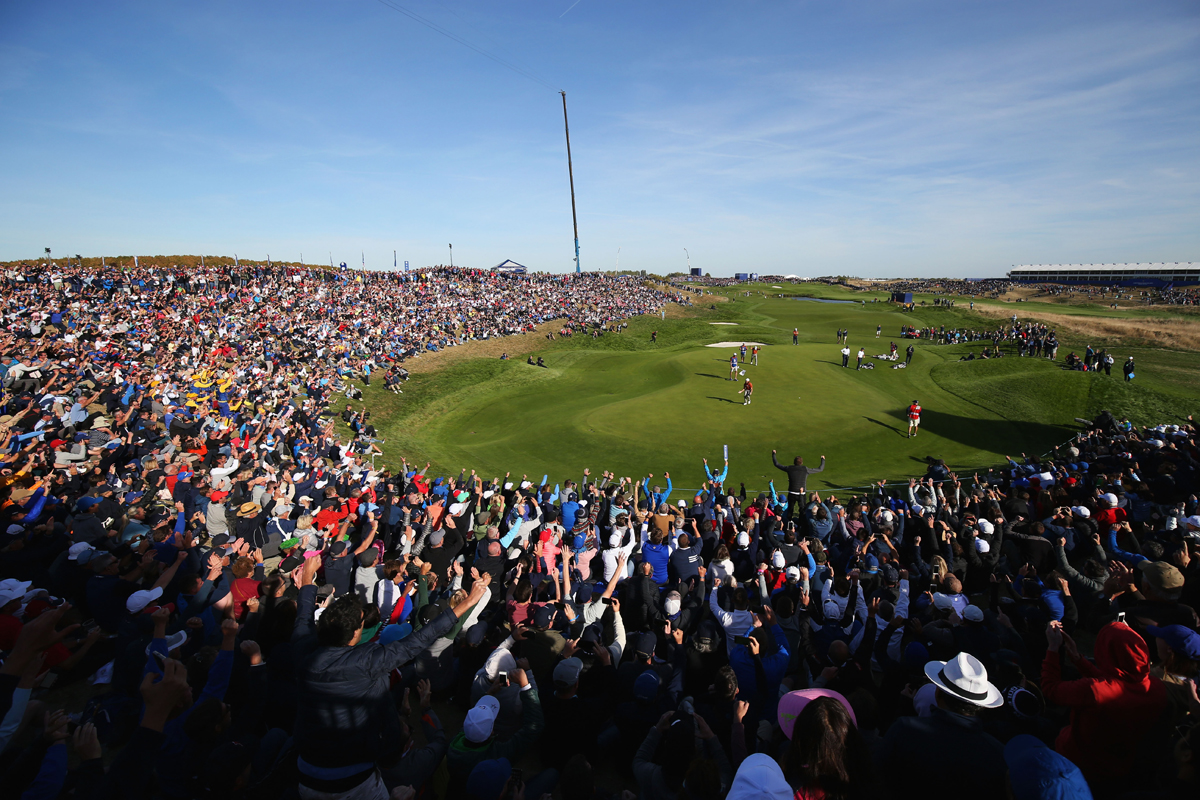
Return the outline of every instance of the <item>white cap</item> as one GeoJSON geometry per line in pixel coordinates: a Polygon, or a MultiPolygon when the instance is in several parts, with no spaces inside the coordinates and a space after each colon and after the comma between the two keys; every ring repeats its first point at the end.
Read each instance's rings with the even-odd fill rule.
{"type": "Polygon", "coordinates": [[[980,539],[976,538],[974,542],[976,551],[981,554],[985,554],[990,552],[990,545],[988,541],[984,539],[980,539]]]}
{"type": "Polygon", "coordinates": [[[77,561],[80,555],[84,552],[93,548],[87,542],[81,542],[71,545],[68,551],[68,561],[77,561]]]}
{"type": "Polygon", "coordinates": [[[483,500],[490,499],[494,494],[494,490],[487,490],[482,493],[483,500]]]}
{"type": "Polygon", "coordinates": [[[1074,515],[1085,519],[1090,518],[1091,512],[1087,507],[1081,506],[1076,506],[1071,509],[1074,515]]]}
{"type": "Polygon", "coordinates": [[[672,616],[680,612],[681,604],[681,599],[677,596],[668,596],[664,601],[664,610],[667,616],[672,616]]]}
{"type": "Polygon", "coordinates": [[[477,744],[485,743],[491,736],[496,718],[499,712],[499,702],[493,695],[484,695],[467,714],[463,724],[463,731],[466,739],[470,742],[477,744]]]}
{"type": "Polygon", "coordinates": [[[619,533],[614,533],[610,535],[609,542],[609,548],[620,548],[622,540],[622,535],[619,533]]]}
{"type": "Polygon", "coordinates": [[[837,620],[841,618],[843,612],[836,601],[832,597],[828,597],[823,601],[822,608],[824,616],[829,620],[837,620]]]}
{"type": "MultiPolygon", "coordinates": [[[[188,640],[188,633],[186,628],[166,637],[166,649],[168,654],[182,646],[188,640]]],[[[145,649],[145,655],[150,656],[152,644],[148,644],[145,649]]]]}
{"type": "Polygon", "coordinates": [[[918,717],[928,717],[932,716],[932,709],[936,703],[936,697],[937,687],[931,683],[927,683],[917,690],[913,698],[913,706],[917,713],[918,717]]]}
{"type": "Polygon", "coordinates": [[[799,580],[801,576],[800,568],[796,566],[787,567],[785,574],[787,579],[792,580],[799,580]]]}
{"type": "Polygon", "coordinates": [[[1118,500],[1115,494],[1110,492],[1111,493],[1105,493],[1100,497],[1111,507],[1117,507],[1118,500]]]}
{"type": "Polygon", "coordinates": [[[524,490],[532,487],[532,482],[525,480],[527,481],[522,481],[520,485],[520,489],[524,490]]]}
{"type": "Polygon", "coordinates": [[[984,519],[978,521],[977,526],[981,534],[990,535],[994,533],[994,526],[989,520],[984,519]]]}
{"type": "Polygon", "coordinates": [[[747,532],[742,532],[737,535],[736,540],[737,546],[742,547],[748,547],[750,542],[750,538],[747,532]]]}
{"type": "Polygon", "coordinates": [[[0,587],[0,609],[13,601],[18,600],[24,597],[25,592],[21,591],[14,587],[0,587]]]}
{"type": "Polygon", "coordinates": [[[964,612],[963,617],[965,620],[973,622],[979,622],[983,621],[984,617],[983,611],[978,606],[972,605],[968,605],[964,612]]]}
{"type": "Polygon", "coordinates": [[[681,499],[682,500],[679,500],[677,504],[679,508],[686,508],[687,506],[686,501],[681,499]]]}
{"type": "Polygon", "coordinates": [[[782,569],[785,567],[786,561],[783,554],[780,550],[776,550],[772,556],[772,566],[776,569],[782,569]]]}
{"type": "Polygon", "coordinates": [[[455,503],[449,506],[449,514],[456,516],[460,515],[464,510],[466,508],[466,504],[462,503],[455,503]]]}
{"type": "Polygon", "coordinates": [[[135,614],[139,613],[152,602],[160,598],[163,593],[163,587],[154,587],[153,589],[147,590],[140,590],[135,592],[129,596],[126,602],[126,607],[129,612],[135,614]]]}

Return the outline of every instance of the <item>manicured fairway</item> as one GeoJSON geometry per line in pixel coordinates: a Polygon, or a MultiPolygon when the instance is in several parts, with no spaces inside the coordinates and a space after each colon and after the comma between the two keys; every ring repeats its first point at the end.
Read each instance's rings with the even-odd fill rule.
{"type": "MultiPolygon", "coordinates": [[[[1200,361],[1194,353],[1167,353],[1160,356],[1188,376],[1125,385],[1120,378],[1065,372],[1042,358],[959,362],[969,348],[978,352],[984,345],[936,346],[917,340],[914,362],[907,370],[874,358],[894,339],[903,351],[908,342],[897,338],[901,324],[962,325],[971,318],[963,310],[925,309],[905,315],[884,303],[830,304],[775,297],[744,297],[730,290],[730,302],[694,310],[688,319],[633,319],[626,333],[545,342],[546,370],[515,360],[476,359],[412,378],[399,398],[373,387],[366,394],[389,461],[432,462],[443,471],[476,468],[491,478],[508,472],[556,482],[590,468],[595,475],[606,469],[633,476],[670,471],[677,487],[693,492],[702,482],[701,458],[719,464],[723,445],[729,445],[731,480],[757,492],[782,473],[771,468],[770,449],[778,448],[781,461],[800,453],[812,464],[824,453],[829,464],[812,488],[839,487],[924,473],[924,457],[933,454],[962,469],[993,465],[1005,454],[1042,453],[1075,433],[1073,417],[1092,415],[1103,406],[1138,421],[1200,410],[1193,378],[1200,361]],[[741,383],[728,380],[730,349],[708,348],[708,343],[734,340],[766,342],[757,365],[744,367],[755,388],[752,405],[742,406],[741,383]],[[849,328],[852,352],[864,345],[873,370],[842,369],[836,329],[849,328]],[[920,436],[908,440],[903,410],[915,398],[924,408],[920,436]],[[792,345],[792,327],[800,328],[800,345],[792,345]],[[659,330],[658,344],[650,345],[649,331],[659,330]]],[[[821,286],[816,294],[845,297],[850,294],[821,286]]]]}

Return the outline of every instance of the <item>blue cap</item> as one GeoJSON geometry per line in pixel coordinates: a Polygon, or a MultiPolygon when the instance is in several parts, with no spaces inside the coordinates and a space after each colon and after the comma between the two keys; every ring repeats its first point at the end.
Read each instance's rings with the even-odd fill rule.
{"type": "Polygon", "coordinates": [[[1073,763],[1047,746],[1044,742],[1029,734],[1019,734],[1005,745],[1004,756],[1009,769],[1009,777],[1012,794],[1015,800],[1092,800],[1092,793],[1080,769],[1073,763]]]}
{"type": "Polygon", "coordinates": [[[1173,651],[1193,661],[1200,661],[1200,634],[1182,625],[1175,624],[1162,627],[1152,626],[1146,626],[1145,632],[1151,636],[1163,639],[1173,651]]]}
{"type": "Polygon", "coordinates": [[[465,789],[468,797],[474,800],[498,800],[503,793],[512,774],[512,767],[506,757],[478,762],[471,771],[466,783],[465,789]]]}
{"type": "Polygon", "coordinates": [[[653,700],[657,696],[660,685],[660,679],[656,672],[652,669],[647,669],[638,676],[634,683],[633,691],[635,699],[643,701],[653,700]]]}
{"type": "Polygon", "coordinates": [[[657,638],[655,634],[651,632],[645,632],[629,637],[628,645],[637,657],[647,657],[652,656],[657,646],[657,638]]]}
{"type": "Polygon", "coordinates": [[[535,614],[533,623],[536,628],[544,629],[549,628],[552,624],[558,608],[551,605],[543,605],[535,614]]]}
{"type": "Polygon", "coordinates": [[[918,669],[922,669],[926,663],[930,660],[928,650],[924,644],[915,641],[909,643],[905,648],[903,652],[903,662],[905,667],[911,670],[918,669]]]}

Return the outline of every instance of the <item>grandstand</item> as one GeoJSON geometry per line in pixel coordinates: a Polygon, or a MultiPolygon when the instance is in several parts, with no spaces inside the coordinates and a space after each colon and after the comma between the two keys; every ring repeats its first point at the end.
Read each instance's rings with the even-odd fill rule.
{"type": "Polygon", "coordinates": [[[1168,288],[1172,286],[1200,284],[1200,262],[1159,263],[1067,264],[1017,265],[1007,275],[1014,282],[1029,283],[1118,285],[1128,287],[1168,288]]]}

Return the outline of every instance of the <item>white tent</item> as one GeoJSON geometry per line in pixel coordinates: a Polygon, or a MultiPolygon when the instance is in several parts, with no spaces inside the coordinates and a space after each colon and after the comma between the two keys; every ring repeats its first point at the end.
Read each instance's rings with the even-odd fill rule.
{"type": "Polygon", "coordinates": [[[527,267],[509,259],[506,260],[492,268],[493,271],[512,274],[527,274],[527,267]]]}

